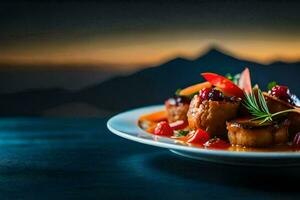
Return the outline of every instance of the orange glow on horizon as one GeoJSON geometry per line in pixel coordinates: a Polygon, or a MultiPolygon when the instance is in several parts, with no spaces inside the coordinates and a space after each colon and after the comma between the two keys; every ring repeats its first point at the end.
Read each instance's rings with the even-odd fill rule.
{"type": "Polygon", "coordinates": [[[259,62],[266,63],[279,60],[291,62],[300,60],[300,37],[292,37],[274,35],[270,36],[261,34],[251,33],[232,36],[228,33],[221,35],[209,35],[209,33],[183,33],[185,34],[159,35],[151,35],[131,37],[111,38],[92,38],[77,42],[65,44],[61,44],[53,42],[45,42],[41,44],[33,43],[21,48],[17,46],[8,50],[0,49],[0,63],[25,64],[89,64],[103,66],[107,65],[113,68],[122,69],[137,68],[138,66],[155,65],[177,56],[193,59],[199,56],[212,44],[216,44],[233,54],[238,58],[247,59],[259,62]]]}

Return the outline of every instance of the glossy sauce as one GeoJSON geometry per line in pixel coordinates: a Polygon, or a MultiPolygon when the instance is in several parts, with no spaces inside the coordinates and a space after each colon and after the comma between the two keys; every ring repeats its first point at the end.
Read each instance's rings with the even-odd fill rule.
{"type": "MultiPolygon", "coordinates": [[[[231,145],[228,141],[220,140],[223,142],[211,142],[209,141],[203,144],[195,143],[188,143],[187,141],[189,137],[187,136],[180,137],[170,136],[160,136],[162,137],[166,137],[175,140],[176,143],[180,143],[182,145],[206,149],[219,150],[223,150],[241,152],[300,152],[300,146],[295,146],[290,143],[278,145],[262,148],[256,148],[244,147],[235,145],[231,145]]],[[[155,123],[151,123],[151,126],[143,125],[142,126],[143,122],[140,121],[139,124],[140,127],[147,132],[156,136],[153,132],[155,125],[155,123]]],[[[219,140],[218,138],[215,140],[219,140]]]]}

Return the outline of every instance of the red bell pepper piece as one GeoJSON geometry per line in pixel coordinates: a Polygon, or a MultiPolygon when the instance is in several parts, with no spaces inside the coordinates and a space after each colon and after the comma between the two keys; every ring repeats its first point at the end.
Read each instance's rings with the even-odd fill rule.
{"type": "Polygon", "coordinates": [[[225,94],[229,96],[234,96],[242,98],[244,97],[244,93],[242,89],[241,89],[231,81],[225,77],[222,76],[214,73],[202,73],[201,75],[209,82],[213,85],[218,88],[225,94]]]}

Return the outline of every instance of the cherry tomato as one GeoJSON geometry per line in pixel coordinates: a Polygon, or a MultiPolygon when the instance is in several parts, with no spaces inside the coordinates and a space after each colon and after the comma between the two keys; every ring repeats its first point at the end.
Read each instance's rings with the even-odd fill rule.
{"type": "Polygon", "coordinates": [[[244,93],[242,89],[241,89],[231,81],[225,77],[222,76],[214,73],[202,73],[201,75],[209,82],[213,85],[220,89],[223,93],[229,96],[234,96],[242,98],[244,97],[244,93]]]}
{"type": "Polygon", "coordinates": [[[203,88],[203,89],[199,91],[199,96],[202,101],[210,99],[209,98],[209,94],[211,93],[212,89],[213,88],[203,88]]]}
{"type": "Polygon", "coordinates": [[[205,131],[201,129],[197,129],[194,134],[190,136],[187,140],[188,143],[194,143],[203,144],[209,140],[210,139],[210,135],[205,131]]]}
{"type": "Polygon", "coordinates": [[[290,99],[290,94],[289,90],[287,86],[285,86],[277,85],[273,87],[269,92],[269,94],[278,98],[282,100],[288,101],[289,97],[290,99]]]}
{"type": "Polygon", "coordinates": [[[178,130],[186,128],[188,125],[187,121],[182,120],[178,120],[178,121],[173,122],[169,124],[172,129],[174,130],[178,130]]]}
{"type": "Polygon", "coordinates": [[[161,122],[159,122],[156,126],[154,130],[154,134],[156,135],[167,136],[172,136],[173,134],[173,130],[168,123],[169,122],[163,121],[161,122]]]}

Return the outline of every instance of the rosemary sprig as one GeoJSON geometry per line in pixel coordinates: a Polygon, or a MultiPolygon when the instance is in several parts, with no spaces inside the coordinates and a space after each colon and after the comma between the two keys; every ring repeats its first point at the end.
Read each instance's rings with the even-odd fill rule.
{"type": "Polygon", "coordinates": [[[277,117],[282,114],[289,112],[297,112],[296,109],[290,109],[274,113],[270,113],[266,102],[261,90],[259,88],[257,91],[257,100],[253,91],[249,94],[245,93],[245,98],[243,104],[246,109],[255,117],[251,119],[251,121],[255,121],[257,120],[261,122],[258,124],[263,124],[267,122],[272,122],[275,117],[277,117]]]}

